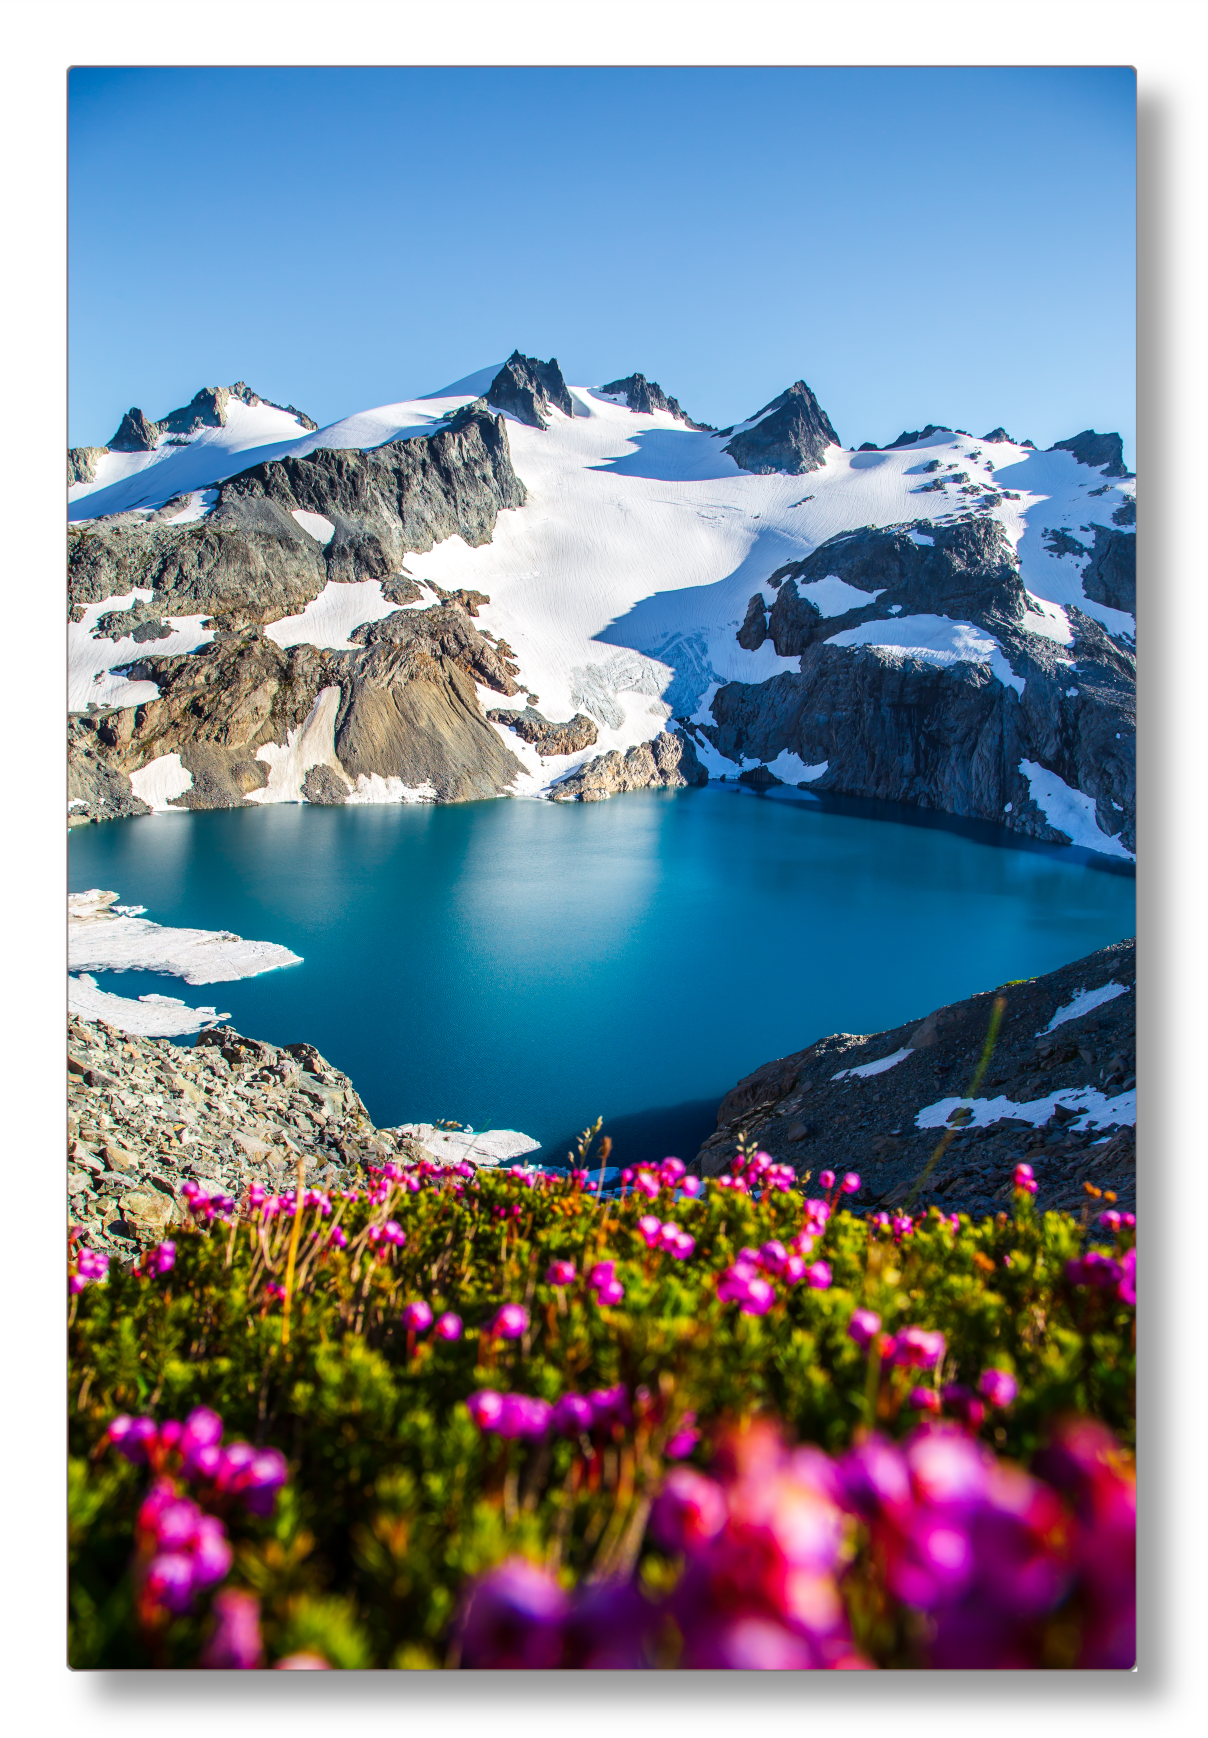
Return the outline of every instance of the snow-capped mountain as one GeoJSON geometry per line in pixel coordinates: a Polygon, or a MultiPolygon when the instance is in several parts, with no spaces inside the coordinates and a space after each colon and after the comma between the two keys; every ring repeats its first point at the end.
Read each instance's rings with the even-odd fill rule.
{"type": "Polygon", "coordinates": [[[743,424],[718,432],[698,425],[656,384],[635,373],[597,388],[567,384],[557,364],[515,355],[428,398],[376,407],[319,430],[239,387],[151,423],[132,410],[119,433],[138,450],[76,449],[70,461],[73,798],[79,818],[164,806],[283,800],[446,800],[500,793],[592,797],[635,784],[722,776],[897,798],[1126,856],[1134,846],[1135,481],[1124,470],[1119,438],[1088,431],[1043,453],[997,429],[982,438],[930,425],[881,448],[845,449],[812,391],[800,380],[743,424]]]}

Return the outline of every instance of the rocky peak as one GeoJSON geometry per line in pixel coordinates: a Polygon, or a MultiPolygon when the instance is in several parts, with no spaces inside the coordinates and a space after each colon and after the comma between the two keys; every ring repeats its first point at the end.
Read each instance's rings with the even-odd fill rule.
{"type": "Polygon", "coordinates": [[[545,418],[555,406],[569,416],[573,415],[573,406],[567,386],[556,358],[544,363],[535,358],[525,357],[516,349],[497,374],[486,395],[489,404],[536,428],[546,429],[545,418]]]}
{"type": "Polygon", "coordinates": [[[759,474],[776,473],[800,474],[820,468],[829,445],[840,445],[839,438],[828,417],[805,382],[800,379],[757,413],[753,426],[735,435],[724,449],[742,469],[759,474]]]}
{"type": "Polygon", "coordinates": [[[699,424],[689,417],[675,398],[665,394],[658,383],[649,381],[639,372],[602,386],[600,390],[608,395],[624,395],[629,409],[644,414],[650,414],[657,410],[668,412],[691,429],[711,431],[710,426],[699,424]]]}
{"type": "Polygon", "coordinates": [[[922,430],[904,431],[883,450],[889,451],[913,445],[936,434],[954,432],[946,425],[935,425],[928,423],[922,430]]]}
{"type": "Polygon", "coordinates": [[[1100,434],[1093,430],[1085,430],[1075,436],[1054,443],[1050,451],[1064,450],[1070,452],[1078,462],[1091,468],[1101,470],[1106,477],[1125,477],[1129,475],[1124,466],[1121,436],[1116,432],[1100,434]]]}
{"type": "Polygon", "coordinates": [[[305,429],[312,431],[318,427],[314,421],[291,405],[281,406],[263,399],[240,380],[230,387],[203,387],[187,405],[171,411],[158,422],[150,421],[139,408],[133,407],[126,413],[117,432],[108,444],[109,450],[127,452],[152,450],[164,435],[186,439],[206,428],[226,427],[227,407],[233,396],[250,406],[264,403],[294,416],[305,429]]]}
{"type": "Polygon", "coordinates": [[[1001,425],[981,437],[985,443],[999,443],[1022,444],[1015,441],[1001,425]]]}

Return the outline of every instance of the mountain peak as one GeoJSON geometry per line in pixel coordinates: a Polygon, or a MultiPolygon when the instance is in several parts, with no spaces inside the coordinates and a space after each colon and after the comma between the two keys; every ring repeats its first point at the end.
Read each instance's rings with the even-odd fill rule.
{"type": "Polygon", "coordinates": [[[813,392],[803,380],[798,380],[751,418],[752,426],[735,435],[724,448],[741,468],[759,474],[778,472],[799,474],[820,468],[830,445],[840,445],[839,437],[813,392]]]}
{"type": "Polygon", "coordinates": [[[1070,452],[1078,462],[1101,471],[1108,477],[1124,477],[1129,474],[1124,467],[1122,439],[1117,432],[1101,434],[1088,429],[1073,437],[1054,443],[1049,451],[1064,450],[1070,452]]]}
{"type": "Polygon", "coordinates": [[[265,404],[294,416],[307,431],[314,431],[318,424],[291,405],[281,406],[263,399],[241,380],[232,386],[205,387],[196,393],[188,405],[171,411],[157,423],[148,419],[139,407],[130,407],[108,445],[110,450],[122,452],[151,451],[164,435],[173,435],[185,440],[207,427],[226,427],[228,405],[233,397],[250,406],[265,404]]]}
{"type": "Polygon", "coordinates": [[[509,413],[522,422],[540,429],[548,427],[545,418],[552,407],[560,408],[567,416],[574,416],[573,403],[556,357],[545,363],[522,355],[517,348],[499,371],[486,394],[488,403],[495,408],[509,413]]]}
{"type": "Polygon", "coordinates": [[[649,381],[642,373],[638,372],[604,385],[600,389],[604,394],[624,396],[629,409],[647,415],[657,410],[668,412],[692,430],[709,430],[709,425],[698,424],[684,411],[676,399],[666,394],[658,383],[649,381]]]}

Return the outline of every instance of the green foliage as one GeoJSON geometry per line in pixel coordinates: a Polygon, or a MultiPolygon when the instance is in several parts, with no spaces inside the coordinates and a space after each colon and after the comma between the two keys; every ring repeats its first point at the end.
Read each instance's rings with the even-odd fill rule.
{"type": "Polygon", "coordinates": [[[279,1296],[290,1219],[254,1217],[179,1234],[173,1271],[153,1280],[117,1272],[77,1297],[70,1333],[71,1658],[74,1665],[194,1664],[206,1633],[206,1612],[173,1622],[154,1661],[131,1627],[130,1542],[147,1475],[97,1446],[117,1412],[180,1418],[202,1403],[222,1414],[228,1434],[283,1449],[292,1475],[271,1519],[231,1524],[237,1557],[229,1582],[261,1597],[268,1658],[315,1650],[339,1666],[429,1667],[446,1661],[462,1583],[516,1551],[547,1564],[567,1582],[637,1564],[652,1585],[668,1571],[642,1544],[648,1502],[662,1472],[664,1445],[692,1411],[705,1435],[724,1419],[774,1411],[798,1437],[839,1452],[864,1425],[901,1435],[915,1419],[903,1402],[917,1376],[894,1370],[870,1385],[867,1358],[846,1332],[854,1308],[876,1310],[889,1334],[908,1324],[944,1332],[948,1353],[928,1381],[973,1383],[990,1364],[1014,1373],[1021,1391],[1011,1410],[988,1417],[984,1432],[1000,1453],[1027,1460],[1055,1415],[1071,1409],[1101,1417],[1127,1444],[1133,1440],[1133,1312],[1104,1291],[1070,1288],[1064,1264],[1087,1249],[1086,1228],[1062,1213],[1037,1214],[1023,1197],[1015,1214],[954,1229],[933,1210],[899,1245],[867,1221],[839,1211],[814,1249],[834,1270],[828,1290],[780,1284],[770,1313],[752,1317],[717,1299],[717,1276],[744,1248],[794,1237],[802,1227],[800,1195],[766,1192],[761,1200],[711,1186],[699,1201],[631,1198],[602,1206],[570,1179],[528,1187],[516,1174],[483,1172],[472,1182],[429,1176],[417,1193],[389,1184],[378,1202],[337,1203],[347,1250],[329,1246],[332,1221],[307,1211],[286,1347],[279,1296]],[[553,1399],[618,1383],[651,1397],[635,1428],[617,1429],[594,1457],[566,1438],[508,1443],[478,1432],[463,1402],[482,1386],[553,1399]],[[417,1297],[464,1317],[466,1335],[454,1343],[406,1333],[399,1310],[417,1297]],[[657,1206],[697,1240],[688,1261],[648,1248],[636,1221],[657,1206]],[[599,1259],[613,1260],[626,1293],[620,1307],[600,1308],[581,1279],[599,1259]],[[518,1341],[493,1340],[484,1330],[503,1301],[526,1305],[530,1327],[518,1341]],[[580,1282],[558,1289],[544,1280],[552,1259],[574,1261],[580,1282]],[[369,1238],[388,1219],[406,1230],[404,1248],[369,1238]]]}

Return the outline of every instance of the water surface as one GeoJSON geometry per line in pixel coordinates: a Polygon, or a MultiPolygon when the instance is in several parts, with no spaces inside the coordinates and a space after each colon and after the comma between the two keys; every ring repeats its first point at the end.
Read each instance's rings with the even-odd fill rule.
{"type": "Polygon", "coordinates": [[[110,888],[158,922],[221,929],[287,945],[304,964],[229,984],[197,987],[146,974],[104,974],[101,987],[130,996],[153,990],[229,1010],[238,1029],[280,1044],[306,1039],[352,1076],[376,1124],[448,1118],[477,1127],[518,1127],[560,1154],[569,1135],[603,1114],[625,1158],[691,1154],[712,1125],[717,1101],[745,1072],[834,1031],[874,1032],[1004,981],[1048,971],[1134,932],[1134,880],[1075,853],[1004,848],[1001,834],[873,817],[869,806],[769,800],[717,785],[698,790],[636,793],[591,806],[508,800],[451,806],[325,808],[300,806],[155,816],[73,830],[70,842],[70,889],[110,888]]]}

